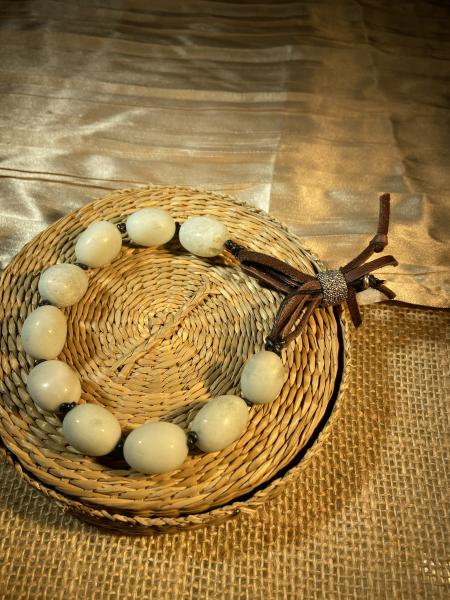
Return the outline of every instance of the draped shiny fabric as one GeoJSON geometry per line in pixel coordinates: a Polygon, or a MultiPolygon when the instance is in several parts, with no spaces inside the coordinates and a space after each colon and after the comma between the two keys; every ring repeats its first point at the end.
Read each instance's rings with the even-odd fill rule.
{"type": "Polygon", "coordinates": [[[93,198],[113,189],[151,183],[188,185],[232,194],[268,211],[286,224],[332,268],[349,261],[375,233],[379,192],[392,192],[392,220],[389,250],[401,265],[382,271],[402,301],[426,305],[449,306],[448,270],[450,115],[448,97],[450,74],[449,10],[446,3],[372,0],[335,0],[279,2],[184,0],[13,1],[0,3],[0,155],[1,261],[4,266],[22,245],[50,223],[93,198]]]}

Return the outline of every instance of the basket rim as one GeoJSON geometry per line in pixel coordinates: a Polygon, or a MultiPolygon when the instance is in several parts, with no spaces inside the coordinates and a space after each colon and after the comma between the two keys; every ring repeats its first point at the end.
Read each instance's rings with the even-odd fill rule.
{"type": "MultiPolygon", "coordinates": [[[[237,499],[230,503],[198,513],[172,517],[156,516],[152,517],[132,516],[122,513],[109,511],[105,509],[101,510],[64,495],[42,482],[25,469],[15,455],[4,446],[0,436],[0,453],[8,463],[12,465],[21,478],[46,497],[52,499],[65,512],[70,512],[82,519],[91,522],[96,522],[107,528],[109,523],[113,530],[115,524],[120,523],[131,530],[136,527],[158,531],[167,528],[186,528],[192,526],[213,525],[227,518],[232,518],[242,514],[252,514],[271,497],[275,496],[282,492],[285,486],[298,477],[310,464],[319,452],[330,435],[334,424],[338,417],[343,395],[347,389],[349,368],[351,363],[351,357],[349,345],[344,342],[342,349],[342,365],[336,383],[336,396],[332,403],[331,413],[325,416],[325,422],[318,425],[318,432],[312,435],[312,444],[306,449],[299,451],[304,454],[299,461],[296,456],[294,460],[297,464],[287,467],[285,473],[276,476],[262,485],[260,489],[250,494],[248,498],[244,500],[237,499]]],[[[342,340],[346,339],[348,327],[347,320],[342,315],[339,319],[339,325],[342,335],[342,340]]],[[[142,529],[138,533],[143,534],[142,529]]]]}
{"type": "MultiPolygon", "coordinates": [[[[4,445],[0,428],[0,453],[8,463],[12,465],[21,478],[45,496],[52,499],[64,512],[70,512],[84,520],[115,529],[119,524],[122,534],[127,531],[131,534],[135,528],[139,534],[145,534],[144,529],[150,531],[164,531],[170,528],[181,529],[205,525],[211,525],[242,514],[252,514],[270,497],[278,494],[310,464],[329,436],[333,425],[339,414],[341,399],[348,385],[348,373],[351,360],[347,321],[344,312],[338,308],[334,311],[340,339],[339,352],[339,365],[332,396],[329,401],[326,411],[307,444],[281,472],[277,472],[272,478],[254,490],[246,494],[244,499],[238,497],[229,503],[196,513],[173,517],[161,516],[139,516],[98,508],[73,497],[65,495],[42,481],[24,466],[16,455],[4,445]]],[[[189,186],[143,185],[128,188],[113,190],[108,194],[92,199],[77,210],[82,209],[113,194],[137,191],[156,191],[170,188],[178,192],[199,193],[208,193],[244,207],[255,214],[261,214],[298,241],[314,268],[318,270],[323,268],[322,261],[306,247],[298,236],[290,231],[286,225],[264,210],[227,194],[222,194],[205,188],[201,189],[189,186]]],[[[43,232],[41,231],[25,244],[16,256],[26,252],[28,247],[43,232]]],[[[8,273],[12,263],[9,263],[0,276],[0,284],[8,273]]],[[[69,215],[65,215],[50,225],[54,225],[69,215]]]]}

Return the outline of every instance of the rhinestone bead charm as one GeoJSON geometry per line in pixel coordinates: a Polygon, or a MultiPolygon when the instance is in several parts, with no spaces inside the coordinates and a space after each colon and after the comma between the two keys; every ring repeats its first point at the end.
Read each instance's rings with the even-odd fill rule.
{"type": "Polygon", "coordinates": [[[319,272],[316,276],[322,288],[323,294],[323,299],[322,306],[339,305],[347,299],[348,293],[347,283],[343,274],[340,270],[329,270],[327,271],[319,272]]]}

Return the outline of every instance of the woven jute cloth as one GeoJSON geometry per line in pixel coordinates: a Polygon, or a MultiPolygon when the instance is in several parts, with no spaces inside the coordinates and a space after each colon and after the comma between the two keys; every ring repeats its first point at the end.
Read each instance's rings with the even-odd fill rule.
{"type": "MultiPolygon", "coordinates": [[[[314,273],[319,263],[283,225],[267,214],[228,197],[188,188],[153,186],[140,189],[123,190],[93,202],[52,225],[24,247],[7,268],[0,279],[1,316],[1,369],[0,435],[19,474],[45,494],[90,521],[133,533],[214,523],[250,510],[280,491],[299,466],[299,453],[311,443],[330,413],[337,393],[343,391],[348,361],[348,341],[344,322],[332,307],[314,310],[301,335],[281,352],[287,375],[280,397],[270,404],[250,407],[248,426],[237,442],[219,453],[192,452],[179,470],[151,477],[131,470],[123,461],[95,460],[74,451],[62,436],[60,416],[39,409],[27,394],[26,379],[34,361],[22,350],[20,332],[24,320],[39,303],[37,285],[41,271],[58,262],[73,262],[75,241],[90,223],[104,219],[117,224],[139,208],[154,206],[166,209],[179,223],[194,215],[209,214],[227,225],[231,239],[283,259],[307,273],[314,273]]],[[[77,304],[66,311],[69,332],[61,357],[82,377],[82,401],[103,404],[118,418],[125,433],[149,420],[166,419],[187,429],[194,415],[211,396],[240,393],[239,378],[245,360],[263,347],[283,295],[265,288],[243,272],[231,255],[224,254],[210,261],[194,256],[183,249],[176,238],[161,248],[138,248],[126,239],[120,256],[105,268],[89,270],[89,290],[77,304]]]]}
{"type": "Polygon", "coordinates": [[[1,500],[0,527],[0,597],[5,600],[156,599],[233,599],[251,600],[313,598],[389,600],[442,599],[449,597],[449,516],[448,495],[449,421],[445,381],[449,362],[450,314],[443,312],[393,306],[363,307],[364,326],[351,332],[352,360],[348,387],[340,401],[340,409],[329,434],[300,476],[289,483],[280,495],[250,515],[243,514],[220,525],[148,537],[119,536],[77,520],[25,483],[6,462],[0,463],[1,500]]]}

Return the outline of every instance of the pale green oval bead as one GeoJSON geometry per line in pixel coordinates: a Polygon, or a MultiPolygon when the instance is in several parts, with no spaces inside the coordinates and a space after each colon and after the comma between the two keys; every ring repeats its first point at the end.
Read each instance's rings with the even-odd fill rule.
{"type": "Polygon", "coordinates": [[[137,244],[147,247],[157,247],[162,245],[171,240],[175,233],[176,228],[175,221],[167,211],[159,208],[149,207],[137,211],[129,216],[126,221],[126,226],[127,232],[131,240],[137,244]]]}
{"type": "Polygon", "coordinates": [[[121,250],[122,242],[122,237],[116,226],[107,221],[100,221],[92,224],[80,235],[75,246],[75,254],[79,262],[94,268],[104,266],[111,263],[117,257],[121,250]]]}
{"type": "Polygon", "coordinates": [[[234,395],[222,395],[212,399],[202,407],[193,420],[190,426],[190,430],[195,432],[198,436],[197,445],[200,449],[206,452],[210,452],[222,450],[237,440],[245,429],[248,421],[248,407],[243,399],[234,395]]]}
{"type": "Polygon", "coordinates": [[[33,401],[42,409],[50,411],[56,411],[62,403],[77,403],[81,395],[81,384],[77,373],[62,361],[56,360],[48,360],[37,365],[29,372],[27,380],[27,388],[33,401]]]}
{"type": "Polygon", "coordinates": [[[286,375],[284,367],[281,358],[273,352],[262,350],[254,355],[246,361],[241,373],[241,391],[244,398],[253,403],[258,404],[264,404],[275,400],[278,396],[283,386],[286,375]]]}
{"type": "Polygon", "coordinates": [[[65,315],[56,307],[47,305],[38,308],[31,312],[24,322],[20,335],[24,350],[34,358],[48,360],[56,358],[62,350],[66,341],[67,329],[67,323],[65,315]]]}
{"type": "Polygon", "coordinates": [[[84,270],[77,266],[72,264],[58,264],[50,267],[41,274],[38,285],[40,296],[58,307],[67,307],[77,303],[83,297],[87,290],[89,282],[88,276],[84,270]]]}
{"type": "Polygon", "coordinates": [[[146,474],[158,474],[172,471],[178,469],[182,464],[188,455],[187,437],[183,429],[172,423],[160,421],[147,423],[134,429],[126,438],[123,451],[125,460],[133,469],[146,474]]]}
{"type": "Polygon", "coordinates": [[[204,216],[197,216],[188,218],[181,226],[179,232],[179,241],[183,247],[193,254],[202,257],[212,257],[221,253],[224,248],[224,244],[229,238],[229,234],[226,226],[215,218],[204,216]]]}
{"type": "Polygon", "coordinates": [[[67,413],[63,421],[63,434],[68,443],[74,448],[83,454],[94,457],[107,455],[115,448],[121,436],[121,428],[119,423],[115,416],[105,408],[99,405],[86,403],[78,405],[67,413]]]}

